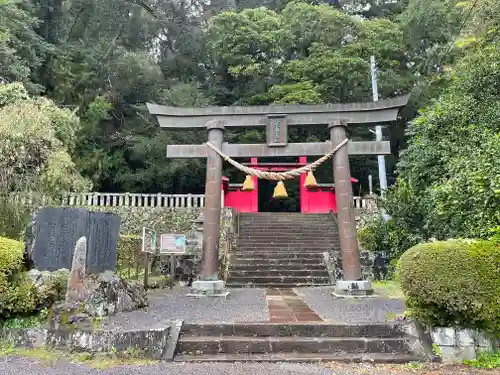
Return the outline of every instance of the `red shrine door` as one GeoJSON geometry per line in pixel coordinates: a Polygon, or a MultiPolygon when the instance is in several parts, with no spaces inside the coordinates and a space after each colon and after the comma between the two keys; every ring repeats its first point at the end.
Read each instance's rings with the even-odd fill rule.
{"type": "MultiPolygon", "coordinates": [[[[300,175],[300,212],[305,214],[310,213],[328,213],[332,210],[337,213],[334,184],[318,184],[318,187],[310,188],[305,186],[306,173],[300,175]]],[[[242,183],[233,184],[229,183],[229,179],[223,176],[222,188],[224,199],[224,207],[231,207],[235,209],[239,212],[259,212],[258,185],[258,181],[257,177],[252,177],[254,184],[254,190],[248,192],[242,191],[243,185],[242,183]]],[[[257,158],[251,158],[251,162],[246,165],[252,168],[269,171],[280,172],[297,168],[307,165],[307,157],[299,157],[298,163],[292,165],[288,164],[285,165],[277,163],[270,165],[266,163],[258,163],[257,158]]],[[[358,182],[353,177],[351,182],[358,182]]]]}

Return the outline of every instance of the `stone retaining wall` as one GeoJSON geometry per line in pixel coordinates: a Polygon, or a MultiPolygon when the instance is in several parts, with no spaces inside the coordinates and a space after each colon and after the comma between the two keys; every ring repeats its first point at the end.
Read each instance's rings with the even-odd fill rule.
{"type": "Polygon", "coordinates": [[[29,348],[52,348],[66,350],[73,352],[102,353],[123,353],[133,350],[140,353],[145,358],[158,360],[165,359],[165,354],[175,350],[178,338],[170,333],[177,324],[173,323],[160,329],[138,330],[126,330],[122,331],[112,330],[64,330],[34,329],[5,329],[0,331],[0,340],[4,343],[9,343],[16,347],[29,348]]]}
{"type": "Polygon", "coordinates": [[[472,329],[454,328],[446,328],[438,327],[431,329],[430,334],[433,343],[438,355],[442,358],[443,362],[448,363],[462,362],[465,360],[474,360],[479,352],[493,350],[499,348],[500,342],[488,337],[483,333],[477,330],[472,329]]]}

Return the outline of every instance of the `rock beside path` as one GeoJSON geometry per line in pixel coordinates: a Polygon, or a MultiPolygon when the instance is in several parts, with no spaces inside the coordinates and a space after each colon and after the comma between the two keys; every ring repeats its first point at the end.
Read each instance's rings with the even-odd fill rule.
{"type": "Polygon", "coordinates": [[[121,312],[129,312],[147,307],[148,304],[146,291],[142,284],[134,281],[129,281],[124,279],[110,271],[97,275],[93,275],[87,276],[83,281],[82,290],[83,292],[78,295],[86,297],[80,300],[70,299],[57,304],[52,309],[52,318],[50,324],[53,328],[57,328],[67,326],[77,327],[83,329],[93,328],[97,318],[101,318],[114,315],[121,312]]]}
{"type": "Polygon", "coordinates": [[[85,302],[85,312],[93,317],[101,317],[114,315],[121,312],[127,312],[137,310],[148,306],[147,294],[143,285],[138,282],[126,280],[109,271],[101,274],[96,277],[90,276],[86,281],[86,289],[89,293],[89,297],[85,302]]]}
{"type": "Polygon", "coordinates": [[[32,282],[36,290],[37,300],[37,305],[38,309],[49,308],[55,303],[64,299],[67,281],[69,276],[69,270],[65,269],[61,269],[55,272],[43,271],[33,269],[27,272],[28,277],[32,282]]]}

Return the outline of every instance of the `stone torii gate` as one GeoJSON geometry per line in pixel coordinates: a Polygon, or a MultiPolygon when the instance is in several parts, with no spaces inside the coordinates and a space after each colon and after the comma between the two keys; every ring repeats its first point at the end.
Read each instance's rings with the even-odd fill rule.
{"type": "MultiPolygon", "coordinates": [[[[396,121],[400,109],[407,104],[408,96],[402,96],[393,99],[362,103],[314,105],[291,105],[231,107],[184,108],[170,107],[153,104],[147,104],[149,112],[157,118],[161,127],[179,130],[191,130],[195,128],[206,128],[209,142],[231,158],[306,156],[323,156],[347,138],[347,125],[374,125],[396,121]],[[327,125],[330,130],[330,140],[324,142],[306,143],[288,143],[288,126],[307,126],[327,125]],[[232,144],[224,143],[224,128],[258,128],[266,127],[267,144],[232,144]]],[[[370,282],[361,280],[361,274],[349,160],[348,155],[381,155],[390,154],[390,144],[386,141],[348,142],[333,155],[333,171],[337,203],[337,214],[341,248],[343,259],[343,281],[337,281],[336,293],[372,292],[370,282]]],[[[209,295],[224,295],[224,281],[218,279],[218,245],[220,232],[222,167],[223,159],[219,154],[205,145],[167,145],[167,158],[207,158],[202,259],[200,278],[192,284],[195,293],[209,295]]]]}

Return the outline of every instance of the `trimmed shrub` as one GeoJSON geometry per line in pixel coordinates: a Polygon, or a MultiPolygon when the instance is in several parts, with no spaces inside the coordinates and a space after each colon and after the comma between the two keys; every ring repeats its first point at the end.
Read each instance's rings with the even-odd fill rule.
{"type": "Polygon", "coordinates": [[[8,276],[22,269],[24,247],[23,243],[18,241],[14,240],[8,238],[0,237],[0,273],[6,276],[8,276]]]}
{"type": "Polygon", "coordinates": [[[129,278],[131,277],[132,270],[136,270],[137,274],[137,268],[141,259],[142,259],[141,255],[142,239],[140,236],[132,235],[120,235],[117,246],[117,271],[120,276],[125,276],[129,278]]]}
{"type": "Polygon", "coordinates": [[[36,307],[36,292],[34,286],[23,271],[23,254],[24,248],[23,243],[8,238],[0,237],[0,318],[4,318],[12,315],[26,313],[34,311],[36,307]]]}
{"type": "Polygon", "coordinates": [[[398,266],[398,276],[411,314],[422,322],[434,326],[457,326],[478,328],[493,332],[500,332],[500,244],[495,241],[480,241],[451,240],[416,245],[401,256],[398,266]]]}

